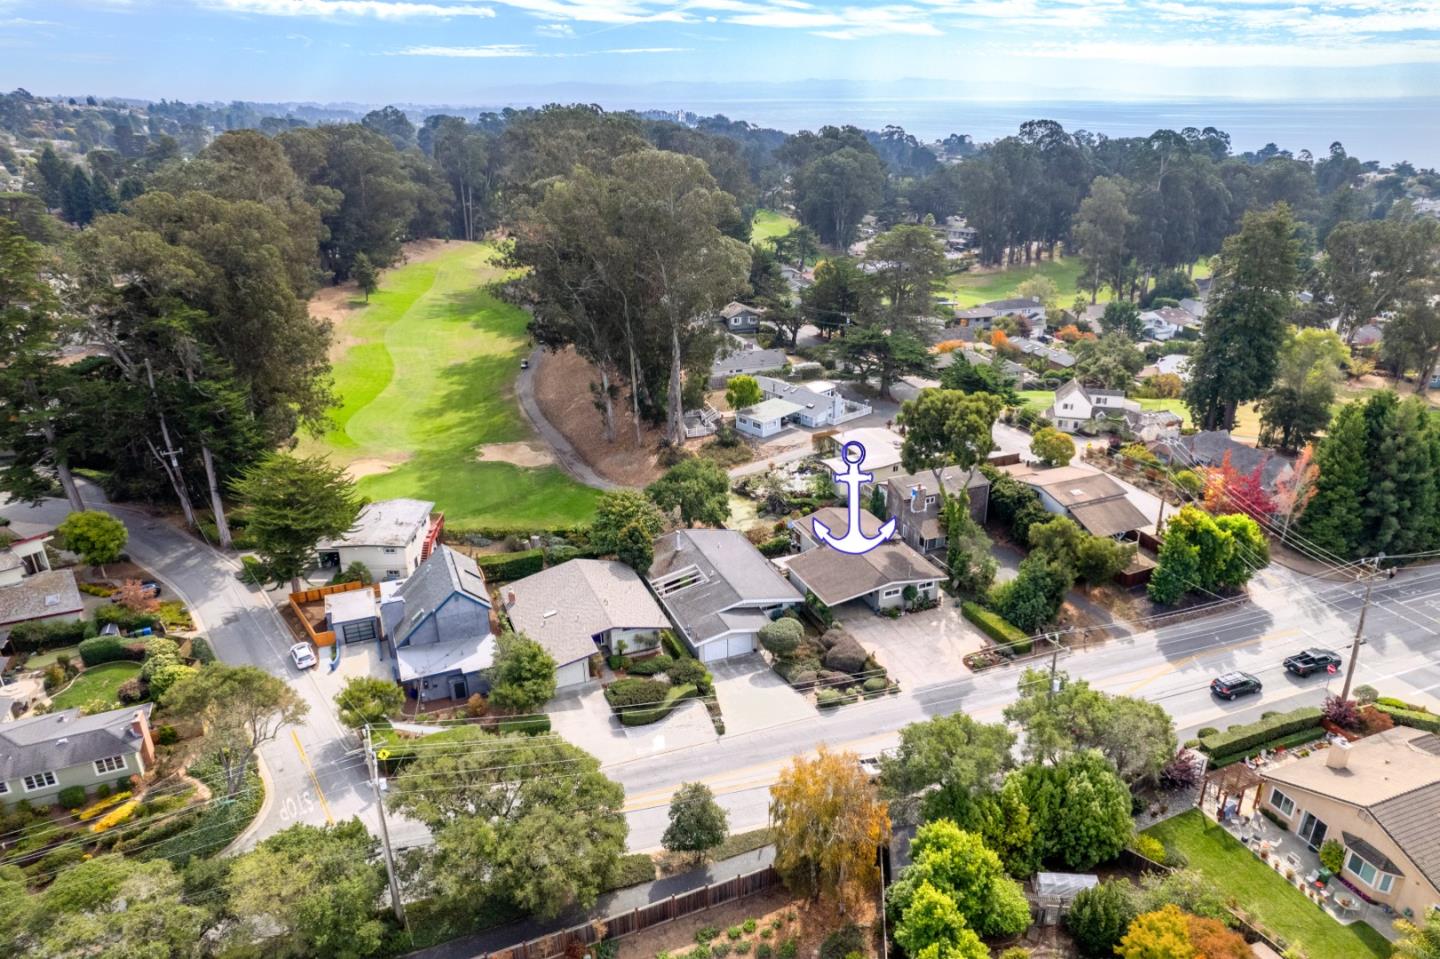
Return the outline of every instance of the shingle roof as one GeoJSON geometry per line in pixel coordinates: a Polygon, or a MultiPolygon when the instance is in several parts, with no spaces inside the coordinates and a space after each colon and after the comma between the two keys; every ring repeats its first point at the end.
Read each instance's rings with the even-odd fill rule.
{"type": "Polygon", "coordinates": [[[770,349],[737,349],[727,354],[718,356],[712,365],[712,374],[731,374],[750,373],[783,369],[788,361],[786,355],[782,350],[770,349]]]}
{"type": "Polygon", "coordinates": [[[721,310],[721,316],[728,319],[738,315],[745,314],[763,315],[764,310],[734,301],[732,301],[721,310]]]}
{"type": "Polygon", "coordinates": [[[1440,781],[1370,807],[1371,814],[1433,885],[1440,889],[1440,812],[1440,781]]]}
{"type": "Polygon", "coordinates": [[[986,302],[981,305],[1002,314],[1007,311],[1018,310],[1044,309],[1044,305],[1034,299],[1024,298],[1009,298],[986,302]]]}
{"type": "Polygon", "coordinates": [[[1270,450],[1262,450],[1234,440],[1226,430],[1198,432],[1175,440],[1159,442],[1150,448],[1162,459],[1175,461],[1187,467],[1202,466],[1217,468],[1223,464],[1225,454],[1229,453],[1232,467],[1242,474],[1250,474],[1259,465],[1263,484],[1268,488],[1290,467],[1289,461],[1270,450]]]}
{"type": "Polygon", "coordinates": [[[17,583],[0,587],[0,625],[7,625],[82,611],[83,605],[72,571],[66,569],[40,572],[24,578],[17,583]]]}
{"type": "MultiPolygon", "coordinates": [[[[655,543],[655,556],[648,578],[662,604],[693,643],[698,644],[736,629],[734,614],[746,608],[799,602],[802,597],[738,531],[722,529],[681,529],[660,537],[655,543]]],[[[747,614],[740,618],[748,622],[755,618],[747,614]]]]}
{"type": "Polygon", "coordinates": [[[405,602],[405,624],[394,638],[396,645],[402,643],[427,615],[439,608],[452,594],[459,593],[469,597],[489,608],[491,603],[484,579],[473,559],[441,544],[401,585],[394,595],[405,602]]]}
{"type": "Polygon", "coordinates": [[[783,418],[800,412],[805,407],[785,399],[771,398],[738,411],[748,417],[763,422],[783,418]]]}
{"type": "Polygon", "coordinates": [[[1144,514],[1127,499],[1122,497],[1091,503],[1086,503],[1070,507],[1070,512],[1077,522],[1094,536],[1109,537],[1149,526],[1149,521],[1144,514]]]}
{"type": "Polygon", "coordinates": [[[593,637],[611,629],[669,629],[670,623],[642,580],[628,565],[615,561],[576,558],[510,584],[506,588],[506,610],[513,629],[542,645],[561,666],[596,653],[593,637]]]}
{"type": "Polygon", "coordinates": [[[788,568],[814,592],[818,598],[828,606],[838,605],[885,587],[942,579],[943,575],[940,570],[904,542],[891,540],[863,554],[849,554],[827,547],[817,548],[789,559],[788,568]]]}
{"type": "MultiPolygon", "coordinates": [[[[818,509],[811,513],[798,519],[792,520],[787,525],[800,528],[812,539],[818,540],[814,527],[814,522],[817,518],[836,535],[841,535],[848,529],[848,512],[845,508],[831,506],[818,509]]],[[[867,510],[861,510],[860,515],[862,533],[869,538],[876,535],[882,522],[867,510]]]]}
{"type": "Polygon", "coordinates": [[[0,782],[46,770],[54,771],[112,756],[139,751],[143,739],[131,730],[131,724],[138,711],[150,716],[151,704],[83,716],[79,707],[17,720],[0,726],[0,782]]]}

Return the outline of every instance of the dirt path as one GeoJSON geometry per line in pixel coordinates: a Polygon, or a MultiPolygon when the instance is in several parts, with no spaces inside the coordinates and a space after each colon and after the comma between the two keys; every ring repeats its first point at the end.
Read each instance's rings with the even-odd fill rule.
{"type": "Polygon", "coordinates": [[[543,358],[544,350],[537,347],[529,357],[529,368],[522,371],[516,381],[516,395],[523,413],[543,440],[549,445],[556,463],[569,474],[586,485],[605,490],[620,488],[618,484],[600,476],[580,454],[566,437],[547,418],[536,399],[535,382],[537,371],[543,358]]]}
{"type": "MultiPolygon", "coordinates": [[[[521,374],[517,387],[524,408],[527,399],[537,409],[534,415],[525,407],[532,420],[542,419],[564,440],[567,449],[610,489],[615,486],[640,487],[654,481],[663,471],[656,460],[661,436],[654,428],[646,427],[637,443],[632,422],[627,414],[628,395],[623,392],[616,399],[616,440],[610,443],[604,439],[601,416],[595,406],[591,386],[596,380],[595,370],[586,360],[568,349],[557,353],[538,351],[531,356],[531,369],[521,374]]],[[[561,448],[537,423],[537,430],[555,449],[563,463],[561,448]]]]}

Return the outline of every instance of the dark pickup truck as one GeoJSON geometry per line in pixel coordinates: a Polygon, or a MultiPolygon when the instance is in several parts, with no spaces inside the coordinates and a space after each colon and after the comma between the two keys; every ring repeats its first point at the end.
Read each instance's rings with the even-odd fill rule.
{"type": "Polygon", "coordinates": [[[1326,670],[1332,666],[1338,668],[1341,663],[1341,657],[1334,651],[1316,648],[1312,648],[1286,658],[1283,662],[1285,669],[1293,674],[1303,677],[1318,671],[1326,670]]]}

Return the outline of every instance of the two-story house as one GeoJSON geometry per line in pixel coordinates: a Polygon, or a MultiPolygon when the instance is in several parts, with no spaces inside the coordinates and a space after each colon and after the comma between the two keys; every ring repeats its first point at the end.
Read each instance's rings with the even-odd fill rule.
{"type": "Polygon", "coordinates": [[[1040,415],[1066,433],[1086,431],[1097,432],[1107,429],[1119,428],[1130,437],[1145,442],[1178,438],[1184,421],[1179,415],[1169,410],[1146,410],[1136,401],[1126,398],[1123,391],[1088,387],[1077,380],[1071,380],[1057,390],[1051,405],[1040,415]]]}
{"type": "Polygon", "coordinates": [[[493,665],[495,649],[495,625],[492,621],[492,604],[484,578],[473,559],[441,544],[405,581],[387,595],[382,594],[380,611],[395,677],[410,697],[422,703],[443,699],[462,700],[488,690],[488,681],[483,673],[493,665]]]}
{"type": "MultiPolygon", "coordinates": [[[[941,504],[933,471],[891,476],[883,486],[887,517],[897,519],[896,536],[921,553],[945,549],[948,541],[941,524],[941,504]]],[[[947,495],[957,495],[963,490],[968,496],[970,513],[977,523],[984,524],[988,511],[990,482],[978,469],[973,471],[956,467],[948,467],[940,474],[947,495]]]]}
{"type": "Polygon", "coordinates": [[[103,784],[113,786],[130,777],[141,775],[154,762],[155,752],[149,725],[152,704],[146,704],[84,716],[77,707],[0,724],[0,804],[26,800],[40,806],[54,801],[61,789],[77,786],[89,790],[103,784]]]}
{"type": "Polygon", "coordinates": [[[1314,849],[1330,838],[1340,841],[1346,850],[1339,878],[1373,902],[1384,904],[1399,914],[1422,918],[1440,906],[1440,735],[1406,727],[1397,727],[1351,743],[1333,743],[1327,748],[1261,771],[1260,806],[1314,849]]]}
{"type": "Polygon", "coordinates": [[[0,647],[12,627],[24,622],[37,620],[56,621],[75,621],[83,616],[83,605],[73,572],[67,569],[52,570],[45,549],[45,544],[52,538],[48,532],[26,530],[19,536],[5,528],[0,530],[0,647]]]}
{"type": "Polygon", "coordinates": [[[342,570],[357,562],[365,566],[375,581],[402,579],[412,574],[432,552],[443,528],[443,514],[434,512],[434,502],[401,498],[373,502],[364,506],[351,529],[341,536],[321,543],[316,547],[322,565],[335,565],[342,570]]]}

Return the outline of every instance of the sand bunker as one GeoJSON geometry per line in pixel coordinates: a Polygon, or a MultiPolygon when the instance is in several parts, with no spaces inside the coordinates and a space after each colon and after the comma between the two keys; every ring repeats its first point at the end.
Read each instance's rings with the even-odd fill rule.
{"type": "Polygon", "coordinates": [[[381,474],[404,462],[404,458],[364,458],[353,461],[345,469],[352,479],[357,481],[366,476],[381,474]]]}
{"type": "Polygon", "coordinates": [[[482,445],[477,450],[477,459],[484,461],[509,463],[521,467],[536,468],[554,465],[555,461],[553,453],[548,446],[538,442],[528,441],[482,445]]]}

